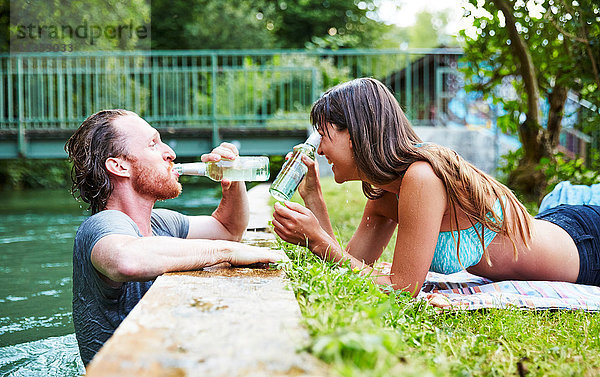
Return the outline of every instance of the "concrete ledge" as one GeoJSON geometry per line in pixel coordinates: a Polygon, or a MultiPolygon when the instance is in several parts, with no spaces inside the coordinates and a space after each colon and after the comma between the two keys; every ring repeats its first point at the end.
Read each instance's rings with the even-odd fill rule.
{"type": "MultiPolygon", "coordinates": [[[[231,268],[227,265],[219,265],[199,271],[166,274],[157,278],[152,287],[124,321],[88,366],[87,376],[310,376],[328,375],[327,371],[320,362],[307,353],[300,351],[309,338],[306,330],[300,325],[301,314],[293,292],[287,288],[284,274],[280,271],[260,268],[231,268]]],[[[272,245],[274,238],[271,233],[249,231],[245,236],[246,242],[261,246],[272,245]]],[[[265,200],[263,187],[257,190],[255,201],[265,200]]],[[[254,222],[265,225],[269,218],[254,222]]],[[[257,204],[251,202],[251,208],[257,204]]]]}

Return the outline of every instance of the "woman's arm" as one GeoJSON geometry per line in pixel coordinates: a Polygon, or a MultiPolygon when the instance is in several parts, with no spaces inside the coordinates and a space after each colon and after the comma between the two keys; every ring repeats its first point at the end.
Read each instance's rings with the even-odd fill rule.
{"type": "MultiPolygon", "coordinates": [[[[341,263],[349,261],[352,268],[361,270],[361,273],[368,273],[375,272],[372,276],[376,283],[384,285],[392,285],[390,277],[386,275],[381,275],[364,261],[357,258],[341,248],[338,242],[319,226],[319,222],[313,213],[308,209],[297,203],[289,202],[285,202],[285,206],[277,202],[275,206],[275,211],[273,215],[273,222],[274,230],[284,241],[308,247],[312,252],[324,260],[333,261],[341,263]]],[[[358,244],[355,243],[354,250],[358,252],[358,244]]],[[[361,254],[369,254],[366,250],[361,254]]],[[[363,243],[368,247],[368,243],[363,243]]]]}
{"type": "Polygon", "coordinates": [[[398,232],[391,271],[391,281],[394,288],[409,291],[416,297],[423,284],[434,254],[443,216],[447,205],[446,191],[443,182],[436,176],[428,162],[415,162],[407,169],[399,192],[398,207],[398,232]]]}
{"type": "MultiPolygon", "coordinates": [[[[370,200],[366,204],[361,221],[346,249],[347,252],[361,262],[371,265],[378,259],[389,242],[396,225],[396,214],[393,209],[396,205],[397,200],[394,194],[388,193],[376,201],[370,200]]],[[[338,247],[332,227],[322,192],[318,170],[318,162],[302,155],[302,160],[309,170],[300,185],[298,190],[305,203],[306,207],[311,211],[318,220],[320,227],[325,231],[338,247]]]]}
{"type": "Polygon", "coordinates": [[[307,166],[308,170],[306,175],[299,186],[298,191],[304,202],[307,208],[311,210],[318,220],[321,227],[331,238],[335,239],[335,236],[332,227],[327,209],[322,193],[320,182],[320,178],[318,170],[318,163],[305,155],[301,155],[302,162],[307,166]]]}
{"type": "Polygon", "coordinates": [[[388,193],[378,200],[368,200],[360,223],[345,250],[351,255],[357,259],[371,265],[380,257],[390,240],[397,225],[396,214],[397,200],[394,194],[388,193]]]}
{"type": "MultiPolygon", "coordinates": [[[[378,275],[376,270],[371,276],[376,283],[408,291],[416,296],[424,281],[433,257],[443,215],[446,209],[446,192],[442,181],[437,177],[427,162],[416,162],[411,165],[405,174],[400,189],[397,204],[398,232],[391,272],[389,276],[378,275]]],[[[323,230],[314,214],[308,209],[296,203],[286,202],[285,206],[276,203],[273,223],[275,232],[285,241],[306,246],[314,253],[323,259],[341,262],[348,260],[353,268],[361,269],[366,274],[374,272],[367,262],[376,259],[375,254],[379,255],[389,240],[393,231],[393,221],[371,208],[365,208],[363,219],[373,217],[373,222],[384,229],[381,233],[370,231],[366,221],[362,222],[348,246],[348,251],[342,250],[337,241],[323,230]]]]}
{"type": "Polygon", "coordinates": [[[374,211],[374,205],[367,205],[363,214],[363,219],[344,252],[335,238],[322,228],[319,221],[311,210],[297,203],[285,202],[283,206],[276,202],[273,217],[274,230],[284,241],[307,247],[321,258],[329,260],[340,260],[345,253],[357,260],[362,265],[371,265],[381,254],[390,239],[395,227],[395,221],[384,217],[374,211]]]}

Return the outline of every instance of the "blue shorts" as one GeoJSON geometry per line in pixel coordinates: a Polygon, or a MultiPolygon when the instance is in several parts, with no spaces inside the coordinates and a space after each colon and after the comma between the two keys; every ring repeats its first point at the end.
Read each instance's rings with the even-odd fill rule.
{"type": "Polygon", "coordinates": [[[586,205],[562,205],[549,209],[535,216],[535,218],[545,220],[555,224],[564,229],[571,237],[574,241],[577,247],[580,260],[579,273],[576,283],[581,284],[600,286],[600,206],[586,205]]]}

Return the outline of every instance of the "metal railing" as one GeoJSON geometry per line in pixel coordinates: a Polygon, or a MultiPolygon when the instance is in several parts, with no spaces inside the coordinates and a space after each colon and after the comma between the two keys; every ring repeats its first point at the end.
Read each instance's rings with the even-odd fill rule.
{"type": "MultiPolygon", "coordinates": [[[[168,129],[176,133],[181,129],[206,130],[212,134],[212,145],[218,144],[221,129],[302,129],[308,127],[308,115],[311,105],[322,92],[339,83],[358,77],[375,77],[390,87],[408,117],[416,125],[431,125],[455,121],[456,116],[449,108],[449,102],[457,101],[464,84],[456,70],[462,49],[424,49],[406,50],[390,49],[386,50],[225,50],[98,52],[94,53],[44,53],[0,54],[0,134],[16,135],[19,153],[25,156],[27,139],[33,134],[64,133],[74,129],[89,115],[102,109],[123,108],[137,112],[158,129],[168,129]]],[[[466,118],[459,121],[467,124],[466,118]]]]}
{"type": "Polygon", "coordinates": [[[55,53],[0,55],[0,130],[43,130],[72,129],[93,112],[106,108],[126,108],[134,111],[159,127],[195,128],[243,127],[305,127],[307,122],[307,113],[313,101],[326,89],[336,84],[356,77],[369,76],[382,80],[394,90],[399,101],[413,120],[427,119],[427,109],[435,103],[435,67],[451,65],[462,52],[457,49],[403,51],[397,50],[284,51],[257,50],[227,51],[151,51],[59,54],[55,53]]]}

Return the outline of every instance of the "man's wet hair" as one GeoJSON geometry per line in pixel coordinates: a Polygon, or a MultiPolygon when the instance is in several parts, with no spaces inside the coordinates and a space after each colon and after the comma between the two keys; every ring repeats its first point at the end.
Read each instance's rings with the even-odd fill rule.
{"type": "Polygon", "coordinates": [[[125,139],[114,126],[113,121],[121,116],[136,115],[132,112],[120,109],[113,109],[100,111],[88,117],[70,138],[65,145],[65,149],[73,165],[71,172],[72,185],[71,192],[75,198],[89,204],[88,210],[95,214],[106,208],[107,202],[113,190],[113,186],[104,162],[111,157],[126,157],[125,139]]]}

